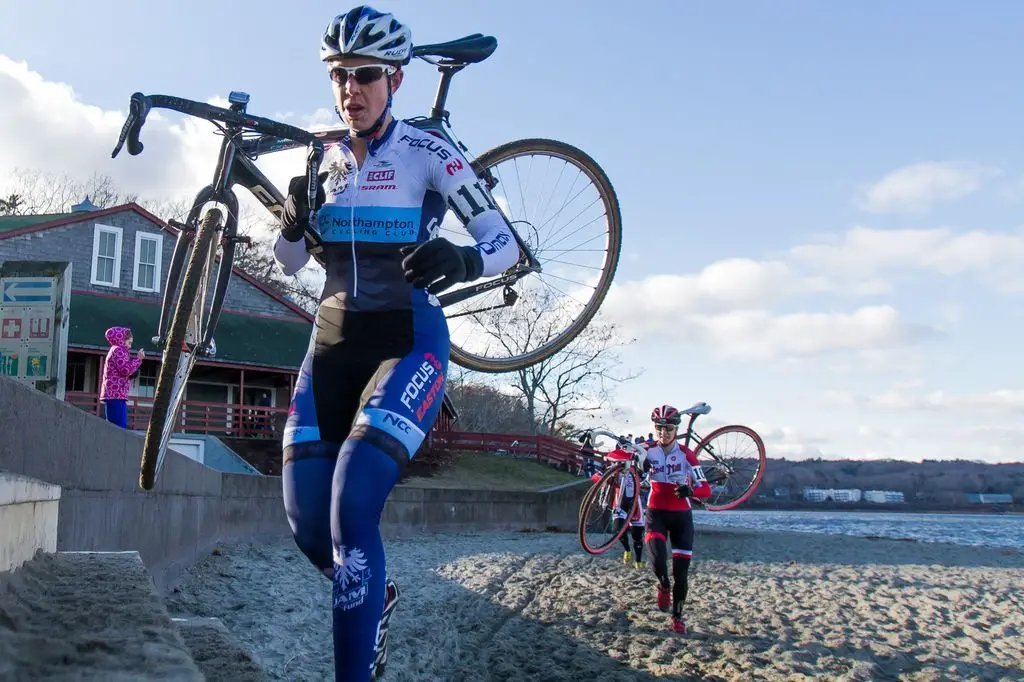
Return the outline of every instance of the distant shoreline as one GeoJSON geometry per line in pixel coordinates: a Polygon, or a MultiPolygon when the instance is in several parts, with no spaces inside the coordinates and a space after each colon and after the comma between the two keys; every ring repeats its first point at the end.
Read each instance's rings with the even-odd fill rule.
{"type": "Polygon", "coordinates": [[[1011,516],[1024,516],[1024,505],[1019,504],[1009,505],[977,505],[953,506],[861,503],[817,503],[748,501],[733,511],[804,511],[897,513],[918,514],[973,514],[1011,516]]]}

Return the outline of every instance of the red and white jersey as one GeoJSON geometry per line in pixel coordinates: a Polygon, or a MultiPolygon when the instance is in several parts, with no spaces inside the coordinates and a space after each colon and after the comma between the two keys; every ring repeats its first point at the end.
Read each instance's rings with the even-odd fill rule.
{"type": "Polygon", "coordinates": [[[710,497],[711,491],[695,454],[675,441],[668,451],[658,444],[648,449],[645,468],[649,473],[651,489],[647,505],[649,509],[684,511],[692,508],[689,499],[680,499],[675,495],[677,484],[689,484],[693,491],[693,497],[700,498],[710,497]]]}

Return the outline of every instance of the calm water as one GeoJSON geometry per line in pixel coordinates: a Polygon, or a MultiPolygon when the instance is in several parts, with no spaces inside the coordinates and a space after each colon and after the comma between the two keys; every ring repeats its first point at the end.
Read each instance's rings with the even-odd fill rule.
{"type": "Polygon", "coordinates": [[[719,512],[695,511],[696,524],[746,528],[910,539],[931,542],[946,542],[965,545],[1020,548],[1024,550],[1024,516],[969,514],[934,514],[804,511],[732,511],[719,512]]]}

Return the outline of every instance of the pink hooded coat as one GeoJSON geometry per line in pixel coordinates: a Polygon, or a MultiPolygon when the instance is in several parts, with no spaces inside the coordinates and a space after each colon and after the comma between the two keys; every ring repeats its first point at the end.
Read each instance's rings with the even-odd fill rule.
{"type": "Polygon", "coordinates": [[[112,327],[106,331],[105,338],[112,345],[106,356],[104,377],[100,396],[100,400],[124,400],[128,398],[131,385],[130,376],[136,372],[143,362],[130,353],[126,344],[126,340],[131,334],[131,330],[125,327],[112,327]]]}

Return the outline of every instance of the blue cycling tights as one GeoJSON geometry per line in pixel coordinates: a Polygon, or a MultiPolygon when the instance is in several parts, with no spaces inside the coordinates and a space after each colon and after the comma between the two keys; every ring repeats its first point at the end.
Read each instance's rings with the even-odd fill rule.
{"type": "Polygon", "coordinates": [[[387,325],[391,331],[383,333],[379,325],[369,325],[374,343],[359,343],[359,335],[367,330],[365,323],[354,329],[341,324],[326,330],[321,315],[298,378],[285,430],[282,479],[286,512],[298,547],[320,571],[333,567],[332,608],[336,681],[368,682],[376,655],[376,636],[385,601],[386,562],[379,524],[387,497],[436,420],[443,401],[448,361],[448,335],[439,311],[440,324],[387,325]]]}

